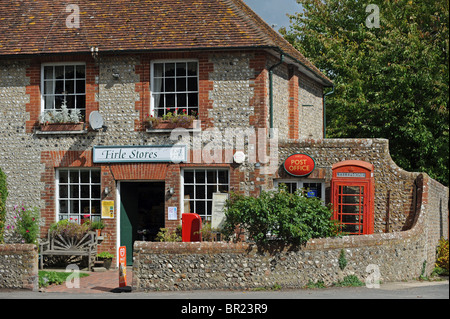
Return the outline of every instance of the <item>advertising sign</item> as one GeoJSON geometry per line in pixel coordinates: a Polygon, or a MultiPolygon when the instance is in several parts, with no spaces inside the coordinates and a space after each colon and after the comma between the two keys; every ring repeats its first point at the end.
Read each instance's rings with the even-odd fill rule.
{"type": "Polygon", "coordinates": [[[284,163],[284,168],[286,172],[293,176],[298,177],[306,176],[310,174],[314,171],[315,167],[315,162],[313,158],[308,155],[304,154],[293,154],[286,159],[284,163]]]}
{"type": "Polygon", "coordinates": [[[120,247],[119,248],[119,287],[126,287],[127,285],[126,266],[127,265],[126,260],[126,246],[122,246],[120,247]]]}
{"type": "Polygon", "coordinates": [[[107,219],[114,218],[114,201],[109,201],[103,200],[102,203],[102,209],[101,213],[102,219],[107,219]]]}

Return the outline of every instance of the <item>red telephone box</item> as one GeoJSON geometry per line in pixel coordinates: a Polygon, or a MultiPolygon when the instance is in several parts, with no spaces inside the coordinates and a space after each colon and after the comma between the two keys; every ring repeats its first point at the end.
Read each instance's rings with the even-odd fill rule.
{"type": "Polygon", "coordinates": [[[372,234],[374,230],[374,178],[373,176],[374,166],[370,163],[354,160],[350,160],[334,164],[332,168],[333,172],[331,184],[332,194],[332,201],[334,209],[334,219],[339,220],[342,224],[342,231],[351,235],[355,235],[372,234]]]}
{"type": "Polygon", "coordinates": [[[182,214],[182,242],[197,242],[201,241],[201,237],[202,221],[201,217],[197,214],[191,213],[184,213],[186,214],[182,214]]]}

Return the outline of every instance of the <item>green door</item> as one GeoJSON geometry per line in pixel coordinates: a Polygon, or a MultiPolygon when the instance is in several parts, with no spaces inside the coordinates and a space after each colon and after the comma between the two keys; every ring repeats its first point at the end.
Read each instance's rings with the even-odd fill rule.
{"type": "Polygon", "coordinates": [[[120,223],[120,246],[126,246],[127,257],[127,265],[133,265],[133,244],[136,239],[137,231],[137,222],[138,204],[136,188],[134,184],[130,183],[122,182],[121,184],[120,223]]]}

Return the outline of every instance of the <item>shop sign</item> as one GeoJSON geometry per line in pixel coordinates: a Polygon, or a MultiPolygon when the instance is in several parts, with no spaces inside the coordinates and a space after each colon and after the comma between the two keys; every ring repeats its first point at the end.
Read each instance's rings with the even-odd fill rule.
{"type": "Polygon", "coordinates": [[[178,163],[187,161],[187,145],[172,145],[168,146],[94,146],[93,151],[93,163],[108,163],[153,162],[173,162],[178,163]]]}
{"type": "Polygon", "coordinates": [[[306,176],[310,174],[314,171],[315,167],[315,162],[313,158],[308,155],[304,154],[293,154],[286,159],[284,163],[284,168],[286,172],[293,176],[298,177],[306,176]]]}

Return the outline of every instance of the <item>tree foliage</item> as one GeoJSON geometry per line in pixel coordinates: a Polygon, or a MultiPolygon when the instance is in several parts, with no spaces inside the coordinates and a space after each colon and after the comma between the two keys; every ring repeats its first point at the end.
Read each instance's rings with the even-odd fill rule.
{"type": "Polygon", "coordinates": [[[430,176],[447,185],[449,180],[449,113],[448,109],[449,57],[449,0],[393,0],[364,2],[356,0],[297,0],[303,6],[303,12],[291,15],[291,30],[280,30],[291,43],[335,82],[335,93],[327,99],[328,137],[352,137],[385,138],[390,140],[390,151],[395,162],[406,170],[427,172],[430,176]],[[375,12],[365,10],[369,3],[378,5],[380,26],[369,28],[365,20],[375,12]]]}

